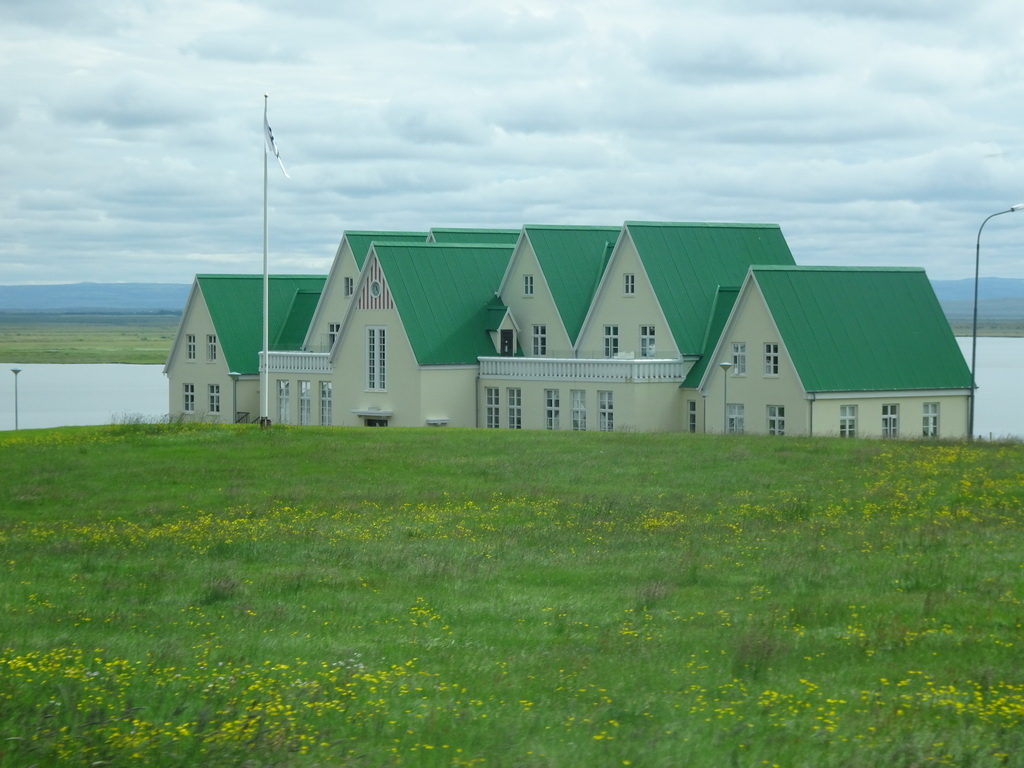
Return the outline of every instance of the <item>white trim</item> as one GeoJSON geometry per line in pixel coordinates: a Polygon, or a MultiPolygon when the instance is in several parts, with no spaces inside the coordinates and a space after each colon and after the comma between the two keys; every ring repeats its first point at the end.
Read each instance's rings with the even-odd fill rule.
{"type": "Polygon", "coordinates": [[[920,398],[929,397],[933,398],[965,396],[970,392],[969,388],[963,389],[935,390],[874,390],[823,392],[805,392],[805,399],[814,400],[840,400],[914,398],[920,398]]]}
{"type": "Polygon", "coordinates": [[[365,409],[352,409],[351,413],[361,418],[389,418],[393,416],[393,411],[389,410],[382,410],[374,408],[369,408],[365,409]]]}

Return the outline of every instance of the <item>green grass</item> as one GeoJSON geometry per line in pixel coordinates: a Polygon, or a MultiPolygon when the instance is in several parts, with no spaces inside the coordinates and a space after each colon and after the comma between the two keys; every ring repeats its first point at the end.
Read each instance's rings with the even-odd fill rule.
{"type": "Polygon", "coordinates": [[[232,427],[130,424],[110,427],[10,433],[0,436],[4,626],[0,654],[0,766],[698,766],[1014,766],[1024,761],[1024,446],[687,435],[232,427]]]}
{"type": "Polygon", "coordinates": [[[176,314],[104,314],[0,312],[0,360],[24,364],[89,363],[164,364],[181,317],[176,314]]]}

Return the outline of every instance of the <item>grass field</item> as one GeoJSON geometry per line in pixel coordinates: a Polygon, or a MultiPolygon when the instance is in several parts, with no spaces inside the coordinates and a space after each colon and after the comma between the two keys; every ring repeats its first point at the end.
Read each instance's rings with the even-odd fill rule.
{"type": "Polygon", "coordinates": [[[0,644],[0,766],[704,766],[855,767],[1024,765],[1024,446],[728,436],[433,430],[128,425],[0,434],[4,630],[0,644]]]}
{"type": "Polygon", "coordinates": [[[104,363],[165,364],[181,316],[174,314],[58,314],[0,312],[0,360],[25,364],[74,363],[104,363]]]}

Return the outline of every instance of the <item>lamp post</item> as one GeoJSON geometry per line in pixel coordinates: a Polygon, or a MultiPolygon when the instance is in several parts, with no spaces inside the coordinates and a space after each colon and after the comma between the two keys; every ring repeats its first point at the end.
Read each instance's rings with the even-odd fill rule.
{"type": "Polygon", "coordinates": [[[969,412],[969,439],[974,440],[974,425],[976,390],[976,359],[977,337],[978,302],[980,261],[980,240],[982,231],[986,223],[995,216],[1015,212],[1024,208],[1024,204],[1016,204],[1006,210],[1000,211],[990,215],[984,220],[979,228],[976,243],[976,262],[973,307],[971,373],[971,382],[969,412]]]}
{"type": "Polygon", "coordinates": [[[19,410],[18,401],[18,375],[22,369],[18,368],[11,368],[11,370],[14,375],[14,418],[16,432],[19,428],[18,412],[19,410]]]}
{"type": "Polygon", "coordinates": [[[237,405],[237,386],[238,380],[241,374],[233,371],[228,374],[233,383],[232,394],[232,423],[236,423],[238,418],[237,405]]]}
{"type": "Polygon", "coordinates": [[[728,377],[729,371],[732,366],[731,362],[726,361],[719,364],[723,372],[723,434],[728,433],[728,401],[727,403],[728,377]]]}

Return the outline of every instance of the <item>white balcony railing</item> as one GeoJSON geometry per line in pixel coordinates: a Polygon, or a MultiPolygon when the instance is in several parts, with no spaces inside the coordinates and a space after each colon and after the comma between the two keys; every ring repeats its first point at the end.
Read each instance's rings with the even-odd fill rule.
{"type": "MultiPolygon", "coordinates": [[[[302,352],[288,351],[269,351],[269,372],[280,373],[295,373],[328,374],[333,373],[333,368],[330,362],[329,353],[302,352]]],[[[260,352],[260,369],[263,369],[263,353],[260,352]]]]}
{"type": "Polygon", "coordinates": [[[607,359],[601,358],[573,359],[492,357],[483,357],[479,359],[481,377],[513,379],[613,382],[682,382],[692,362],[678,359],[607,359]]]}

